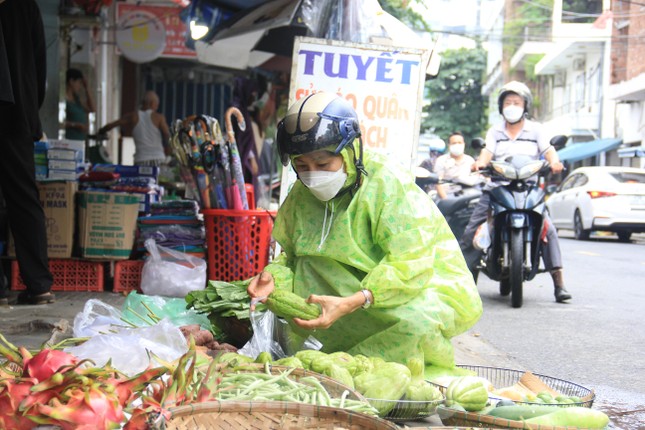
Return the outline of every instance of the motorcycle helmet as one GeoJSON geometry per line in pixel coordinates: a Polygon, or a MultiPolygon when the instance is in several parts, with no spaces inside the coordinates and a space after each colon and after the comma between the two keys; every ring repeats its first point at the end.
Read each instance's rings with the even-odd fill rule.
{"type": "Polygon", "coordinates": [[[512,81],[505,84],[500,90],[498,98],[498,110],[501,115],[503,111],[503,103],[506,96],[510,93],[514,93],[520,96],[524,99],[524,114],[530,114],[530,110],[532,105],[532,95],[530,89],[524,84],[518,81],[512,81]]]}
{"type": "Polygon", "coordinates": [[[278,123],[276,136],[277,146],[281,161],[285,167],[290,163],[290,156],[304,154],[323,149],[329,148],[337,155],[356,138],[360,136],[360,129],[357,114],[348,102],[332,93],[319,92],[300,99],[290,107],[285,117],[278,123]]]}

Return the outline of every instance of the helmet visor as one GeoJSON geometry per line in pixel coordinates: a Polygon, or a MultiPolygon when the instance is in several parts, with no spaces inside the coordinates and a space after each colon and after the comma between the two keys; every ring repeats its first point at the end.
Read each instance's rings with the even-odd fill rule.
{"type": "Polygon", "coordinates": [[[340,130],[339,123],[336,119],[326,117],[317,113],[312,113],[304,112],[299,115],[288,116],[278,124],[276,140],[278,144],[278,149],[282,163],[286,166],[289,162],[289,155],[300,155],[330,147],[334,147],[337,155],[349,139],[342,137],[340,130]]]}

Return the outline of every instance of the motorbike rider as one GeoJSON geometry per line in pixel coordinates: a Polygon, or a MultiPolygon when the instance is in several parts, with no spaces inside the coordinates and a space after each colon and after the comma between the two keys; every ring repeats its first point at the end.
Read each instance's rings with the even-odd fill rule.
{"type": "MultiPolygon", "coordinates": [[[[563,166],[554,147],[550,144],[548,136],[541,124],[528,119],[532,102],[532,94],[526,85],[517,81],[510,81],[501,88],[498,98],[498,109],[504,120],[500,123],[490,128],[485,139],[486,145],[473,165],[471,170],[476,171],[488,166],[492,160],[503,160],[509,156],[519,154],[535,157],[537,161],[542,155],[550,164],[551,171],[556,174],[563,170],[563,166]]],[[[546,212],[543,219],[547,226],[546,243],[543,249],[543,261],[553,280],[555,300],[560,303],[573,298],[565,288],[563,278],[562,261],[557,232],[546,212]]],[[[476,206],[460,242],[461,247],[473,274],[480,254],[473,246],[473,239],[478,226],[486,221],[489,209],[490,196],[489,192],[484,192],[476,206]]]]}
{"type": "MultiPolygon", "coordinates": [[[[438,175],[440,180],[451,180],[470,176],[471,172],[471,168],[475,161],[470,155],[464,153],[465,149],[465,141],[462,133],[458,131],[453,131],[448,138],[448,148],[449,152],[438,157],[434,166],[434,172],[438,175]]],[[[436,187],[437,194],[440,199],[444,199],[453,194],[460,188],[458,185],[438,183],[436,187]]]]}

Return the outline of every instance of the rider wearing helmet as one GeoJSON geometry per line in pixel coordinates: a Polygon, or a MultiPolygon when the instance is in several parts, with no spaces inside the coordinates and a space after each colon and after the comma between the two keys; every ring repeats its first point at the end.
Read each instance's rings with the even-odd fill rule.
{"type": "MultiPolygon", "coordinates": [[[[563,166],[554,147],[550,144],[549,136],[541,124],[529,119],[533,99],[529,88],[521,82],[511,81],[501,88],[498,98],[498,109],[504,120],[488,130],[485,141],[486,145],[473,166],[472,170],[478,170],[487,166],[493,160],[503,160],[509,156],[519,154],[530,156],[536,159],[543,157],[550,163],[551,170],[555,175],[563,170],[563,166]]],[[[545,221],[548,227],[543,257],[546,268],[553,278],[555,300],[560,303],[571,299],[571,295],[564,286],[560,248],[556,229],[545,214],[545,221]]],[[[490,200],[489,195],[486,191],[480,199],[460,240],[460,244],[473,273],[476,274],[475,266],[478,259],[479,252],[474,250],[472,242],[477,227],[486,220],[490,200]]]]}
{"type": "Polygon", "coordinates": [[[293,319],[305,338],[312,331],[318,329],[313,335],[322,343],[323,352],[345,351],[403,363],[412,355],[443,367],[454,367],[454,356],[450,338],[465,331],[477,321],[482,311],[482,304],[475,285],[447,224],[432,202],[415,183],[410,173],[397,164],[388,164],[384,156],[362,149],[359,121],[354,109],[343,99],[329,93],[316,93],[300,100],[290,107],[286,116],[278,125],[276,141],[282,162],[293,167],[298,177],[278,212],[272,234],[284,252],[249,283],[248,292],[252,298],[265,298],[276,288],[292,291],[321,307],[321,317],[311,320],[293,319]]]}

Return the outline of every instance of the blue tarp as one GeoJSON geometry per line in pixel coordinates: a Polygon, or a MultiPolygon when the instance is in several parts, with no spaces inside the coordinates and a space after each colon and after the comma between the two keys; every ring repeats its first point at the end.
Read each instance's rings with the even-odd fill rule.
{"type": "Polygon", "coordinates": [[[561,161],[566,161],[573,162],[594,156],[600,153],[612,150],[616,148],[622,144],[622,139],[609,138],[605,139],[602,139],[584,142],[570,144],[557,152],[561,161]]]}

